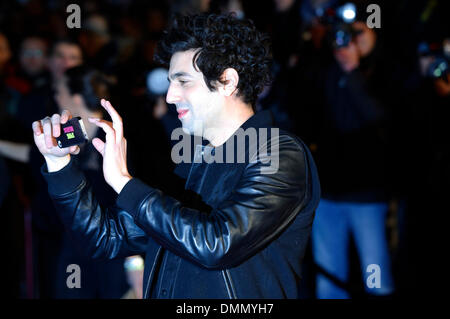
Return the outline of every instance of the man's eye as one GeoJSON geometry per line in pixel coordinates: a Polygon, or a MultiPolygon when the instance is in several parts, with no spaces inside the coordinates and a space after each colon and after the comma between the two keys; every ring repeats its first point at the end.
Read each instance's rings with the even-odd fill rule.
{"type": "Polygon", "coordinates": [[[186,80],[179,79],[178,82],[182,85],[184,85],[189,82],[186,80]]]}

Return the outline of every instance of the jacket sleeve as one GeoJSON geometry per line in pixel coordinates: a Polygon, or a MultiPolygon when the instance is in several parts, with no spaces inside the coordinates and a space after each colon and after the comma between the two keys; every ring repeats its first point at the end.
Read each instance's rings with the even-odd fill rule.
{"type": "MultiPolygon", "coordinates": [[[[248,164],[237,186],[226,201],[217,208],[208,213],[185,207],[178,201],[146,185],[134,178],[127,183],[119,195],[117,205],[130,212],[138,225],[161,245],[175,253],[207,268],[227,268],[240,264],[268,244],[282,232],[298,214],[312,216],[311,211],[315,209],[317,203],[312,204],[309,164],[310,157],[306,156],[303,146],[295,139],[286,135],[280,135],[278,143],[278,152],[274,153],[273,141],[271,148],[271,155],[261,156],[257,162],[248,164]],[[279,159],[278,170],[271,174],[261,174],[267,163],[277,155],[279,159]]],[[[312,223],[311,218],[301,218],[308,224],[312,223]]]]}
{"type": "Polygon", "coordinates": [[[100,206],[93,193],[92,188],[81,171],[77,167],[72,159],[69,164],[58,172],[48,173],[45,163],[42,167],[41,171],[48,184],[49,193],[61,220],[69,234],[82,249],[86,249],[88,254],[94,258],[105,259],[119,258],[144,253],[149,237],[135,224],[132,216],[127,212],[115,206],[106,208],[100,206]]]}

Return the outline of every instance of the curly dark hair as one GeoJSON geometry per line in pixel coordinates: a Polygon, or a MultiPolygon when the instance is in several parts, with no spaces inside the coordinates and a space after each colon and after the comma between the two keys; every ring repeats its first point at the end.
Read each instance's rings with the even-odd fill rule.
{"type": "Polygon", "coordinates": [[[258,95],[270,81],[270,67],[271,57],[269,37],[257,30],[251,20],[239,20],[233,15],[199,14],[188,16],[175,16],[159,43],[155,55],[155,60],[159,63],[168,66],[172,55],[178,52],[194,49],[199,49],[196,53],[193,60],[194,68],[202,72],[208,88],[212,91],[216,89],[215,85],[217,82],[224,83],[220,77],[227,68],[232,68],[236,70],[239,76],[237,96],[241,97],[244,102],[254,106],[258,95]]]}

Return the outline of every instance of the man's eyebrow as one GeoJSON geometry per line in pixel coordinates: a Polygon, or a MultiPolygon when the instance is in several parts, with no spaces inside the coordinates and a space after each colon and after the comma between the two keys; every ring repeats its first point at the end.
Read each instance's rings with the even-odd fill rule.
{"type": "Polygon", "coordinates": [[[178,78],[179,77],[184,76],[191,77],[191,75],[189,73],[185,72],[178,72],[168,76],[167,79],[170,83],[172,79],[173,80],[174,80],[178,78]]]}

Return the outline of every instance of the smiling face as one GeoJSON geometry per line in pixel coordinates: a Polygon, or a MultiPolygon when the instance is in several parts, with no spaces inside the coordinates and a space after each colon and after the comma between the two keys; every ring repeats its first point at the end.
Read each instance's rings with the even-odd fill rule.
{"type": "Polygon", "coordinates": [[[166,99],[167,103],[176,105],[178,116],[182,124],[183,130],[187,133],[193,135],[202,136],[208,139],[207,131],[216,129],[220,127],[220,122],[223,118],[224,106],[224,100],[222,95],[217,91],[210,91],[204,80],[203,73],[195,69],[193,64],[193,60],[196,50],[190,50],[175,53],[170,60],[169,77],[170,85],[168,90],[166,99]]]}

